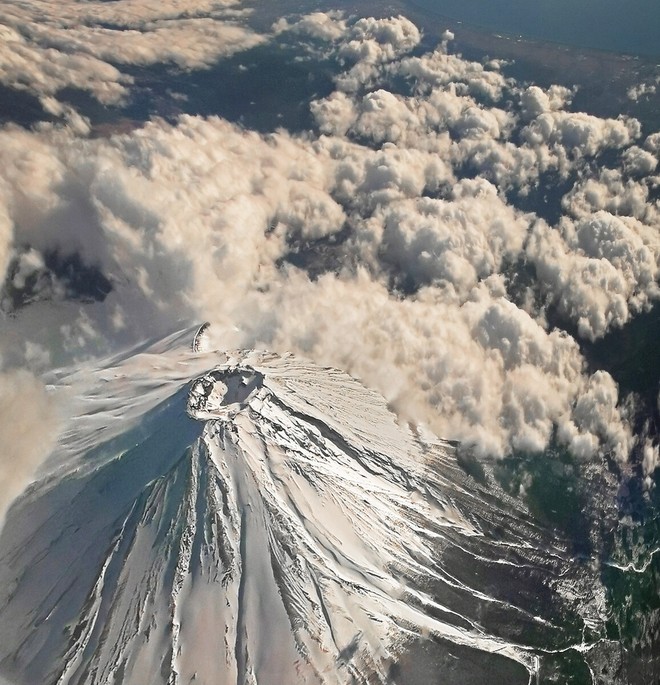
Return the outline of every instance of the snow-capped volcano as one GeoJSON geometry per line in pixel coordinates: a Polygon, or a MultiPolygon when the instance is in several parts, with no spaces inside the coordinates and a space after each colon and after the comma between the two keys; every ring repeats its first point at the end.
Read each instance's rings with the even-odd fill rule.
{"type": "Polygon", "coordinates": [[[572,560],[560,540],[536,526],[517,505],[495,487],[477,483],[458,467],[452,446],[398,423],[383,399],[346,374],[291,357],[252,351],[207,354],[198,343],[190,352],[188,332],[93,367],[59,372],[51,380],[68,398],[73,416],[39,478],[13,506],[0,539],[0,673],[20,684],[121,684],[173,683],[289,685],[293,683],[417,683],[426,662],[455,676],[488,670],[495,682],[527,682],[556,651],[574,650],[577,657],[604,646],[599,585],[595,574],[572,560]]]}

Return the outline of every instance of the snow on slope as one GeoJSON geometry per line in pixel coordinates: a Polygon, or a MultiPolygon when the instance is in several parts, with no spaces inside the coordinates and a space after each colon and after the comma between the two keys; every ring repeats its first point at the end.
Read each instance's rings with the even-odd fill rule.
{"type": "Polygon", "coordinates": [[[462,648],[478,656],[493,654],[492,674],[518,663],[525,682],[545,653],[560,650],[586,651],[600,640],[602,621],[597,579],[585,567],[576,565],[559,540],[535,526],[503,492],[477,484],[458,468],[451,446],[398,425],[382,398],[345,374],[287,356],[251,351],[220,353],[189,351],[189,330],[99,365],[56,373],[51,379],[74,409],[71,422],[45,466],[43,476],[13,505],[0,539],[0,673],[18,683],[144,685],[148,683],[262,684],[406,682],[399,665],[421,639],[443,654],[462,648]]]}

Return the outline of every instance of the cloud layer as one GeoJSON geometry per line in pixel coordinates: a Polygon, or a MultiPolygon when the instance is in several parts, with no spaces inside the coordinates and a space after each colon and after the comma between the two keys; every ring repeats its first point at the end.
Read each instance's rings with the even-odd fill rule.
{"type": "Polygon", "coordinates": [[[11,502],[30,482],[34,476],[39,465],[55,444],[58,432],[58,423],[54,400],[47,393],[42,383],[26,370],[15,370],[0,373],[0,433],[3,437],[3,446],[0,452],[0,529],[3,523],[6,511],[11,502]]]}
{"type": "Polygon", "coordinates": [[[220,58],[259,44],[263,38],[238,22],[240,11],[230,10],[239,0],[204,0],[200,2],[169,0],[162,2],[119,0],[112,2],[53,2],[49,0],[37,0],[27,3],[10,0],[0,7],[0,82],[13,88],[24,89],[40,97],[50,112],[57,104],[52,98],[63,88],[75,88],[87,91],[102,104],[118,104],[127,98],[134,78],[121,67],[167,64],[184,69],[198,69],[210,66],[220,58]]]}
{"type": "MultiPolygon", "coordinates": [[[[170,330],[181,321],[211,320],[221,347],[253,346],[292,351],[351,372],[384,395],[404,420],[423,421],[444,437],[460,439],[480,455],[499,456],[515,451],[541,451],[554,439],[585,460],[606,449],[624,463],[635,440],[620,407],[617,386],[607,372],[588,373],[576,339],[547,325],[547,313],[555,310],[586,339],[597,339],[658,299],[658,202],[652,199],[659,145],[652,135],[644,141],[638,122],[629,118],[605,119],[570,110],[571,90],[521,85],[504,76],[497,61],[481,64],[448,53],[447,39],[434,51],[419,55],[420,33],[406,18],[347,20],[337,14],[316,14],[276,24],[273,40],[309,42],[308,48],[342,64],[333,93],[311,104],[318,130],[295,136],[282,130],[263,136],[216,118],[183,117],[175,124],[156,121],[122,135],[92,139],[71,127],[43,126],[32,132],[9,126],[0,132],[0,267],[18,291],[45,279],[49,253],[76,254],[111,282],[112,291],[84,304],[56,287],[19,312],[0,332],[5,364],[46,368],[170,330]],[[511,197],[536,191],[548,174],[569,184],[558,223],[516,207],[511,197]],[[524,288],[514,293],[514,278],[527,274],[524,288]],[[605,150],[612,168],[599,163],[605,150]]],[[[143,6],[117,36],[126,43],[125,61],[144,64],[155,58],[197,68],[218,57],[227,46],[252,44],[254,35],[206,16],[213,7],[172,5],[143,6]],[[182,51],[192,41],[157,36],[163,21],[179,36],[197,36],[196,52],[182,51]],[[228,30],[237,31],[237,42],[219,40],[228,30]]],[[[76,59],[84,59],[92,39],[103,49],[104,34],[80,21],[81,6],[68,4],[44,35],[23,39],[40,54],[65,30],[76,59]]],[[[38,81],[72,83],[88,65],[47,75],[44,64],[28,58],[35,78],[5,72],[5,79],[43,94],[51,92],[38,81]]],[[[109,91],[101,78],[91,74],[88,87],[100,100],[120,98],[131,83],[108,71],[109,91]]],[[[119,22],[119,3],[100,3],[105,23],[119,22]]]]}

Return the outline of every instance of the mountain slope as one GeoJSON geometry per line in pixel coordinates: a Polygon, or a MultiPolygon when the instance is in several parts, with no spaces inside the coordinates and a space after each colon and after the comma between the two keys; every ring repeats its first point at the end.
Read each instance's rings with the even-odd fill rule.
{"type": "Polygon", "coordinates": [[[470,651],[461,668],[469,675],[486,668],[496,682],[524,682],[553,651],[572,651],[579,658],[595,644],[603,645],[602,606],[596,574],[570,557],[561,541],[539,527],[495,486],[481,486],[459,470],[451,446],[398,425],[382,398],[343,373],[285,356],[250,351],[222,354],[182,351],[187,333],[88,368],[59,372],[52,382],[67,392],[74,416],[40,478],[13,506],[0,539],[0,672],[18,683],[75,684],[207,683],[216,685],[247,684],[414,682],[420,663],[405,668],[420,641],[432,646],[430,664],[470,651]]]}

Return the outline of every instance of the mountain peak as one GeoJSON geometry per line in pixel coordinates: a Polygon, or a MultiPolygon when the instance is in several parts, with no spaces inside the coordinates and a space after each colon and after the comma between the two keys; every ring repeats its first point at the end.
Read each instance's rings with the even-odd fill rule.
{"type": "Polygon", "coordinates": [[[382,398],[346,374],[293,357],[251,350],[225,353],[182,352],[183,335],[86,369],[60,372],[56,380],[77,397],[76,411],[41,479],[13,506],[0,541],[0,671],[20,684],[183,683],[288,685],[298,683],[406,682],[406,664],[422,657],[431,665],[457,651],[472,654],[463,666],[525,681],[537,666],[538,655],[522,636],[542,631],[563,648],[584,648],[586,624],[597,624],[599,605],[585,606],[574,599],[581,583],[593,582],[586,571],[577,571],[561,542],[538,528],[520,508],[493,485],[489,490],[470,480],[457,465],[453,448],[439,440],[421,442],[407,426],[400,426],[382,398]],[[558,612],[573,616],[572,621],[552,619],[558,612]]]}

